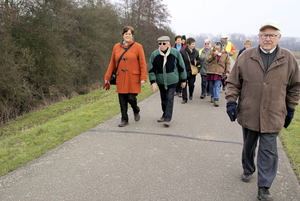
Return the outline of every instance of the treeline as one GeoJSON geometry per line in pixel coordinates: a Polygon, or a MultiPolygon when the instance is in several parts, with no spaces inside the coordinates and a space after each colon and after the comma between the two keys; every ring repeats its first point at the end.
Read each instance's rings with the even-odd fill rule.
{"type": "Polygon", "coordinates": [[[144,46],[145,54],[148,60],[152,51],[157,48],[156,39],[162,35],[174,36],[168,25],[169,14],[166,7],[161,0],[124,0],[115,5],[106,0],[0,0],[0,125],[7,122],[16,117],[52,102],[56,102],[66,98],[71,98],[79,94],[87,94],[94,85],[98,87],[103,80],[111,55],[113,46],[122,39],[121,32],[123,26],[128,25],[135,27],[135,40],[144,46]]]}
{"type": "MultiPolygon", "coordinates": [[[[229,38],[229,42],[230,40],[235,46],[236,50],[240,50],[240,49],[244,48],[244,41],[248,39],[252,41],[252,46],[256,46],[259,44],[259,40],[258,35],[255,35],[247,36],[243,34],[238,33],[234,33],[232,34],[228,34],[229,38]]],[[[300,52],[300,38],[294,37],[286,37],[282,36],[278,44],[282,47],[289,49],[291,51],[296,52],[300,52]]],[[[195,47],[199,48],[203,48],[204,46],[204,40],[207,38],[211,39],[213,43],[217,41],[220,41],[221,36],[220,35],[206,34],[199,34],[199,35],[195,37],[196,43],[195,47]]]]}

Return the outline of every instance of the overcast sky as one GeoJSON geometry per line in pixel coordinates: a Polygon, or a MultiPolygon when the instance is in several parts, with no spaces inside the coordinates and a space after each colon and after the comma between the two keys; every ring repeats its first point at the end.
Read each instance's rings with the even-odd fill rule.
{"type": "Polygon", "coordinates": [[[295,37],[300,37],[300,0],[229,0],[163,0],[163,3],[167,5],[170,14],[172,15],[170,27],[176,34],[190,36],[195,36],[201,33],[210,33],[214,35],[225,33],[229,34],[232,33],[241,33],[247,36],[249,35],[258,34],[258,31],[262,22],[269,19],[277,21],[279,23],[281,30],[282,37],[290,36],[295,37]]]}

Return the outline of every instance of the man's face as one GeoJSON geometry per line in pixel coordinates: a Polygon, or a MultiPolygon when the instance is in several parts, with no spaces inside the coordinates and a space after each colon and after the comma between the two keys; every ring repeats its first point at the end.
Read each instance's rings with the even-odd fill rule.
{"type": "Polygon", "coordinates": [[[229,38],[221,38],[221,40],[223,44],[227,43],[228,39],[229,38]]]}
{"type": "Polygon", "coordinates": [[[245,44],[245,49],[247,49],[251,47],[251,45],[249,44],[245,44]]]}
{"type": "Polygon", "coordinates": [[[177,45],[181,45],[182,41],[181,38],[177,38],[175,42],[177,45]]]}
{"type": "Polygon", "coordinates": [[[260,46],[261,46],[263,50],[267,51],[267,52],[276,47],[281,37],[280,33],[278,36],[278,30],[275,29],[271,27],[266,27],[268,28],[263,29],[258,36],[259,36],[260,46]],[[270,35],[276,36],[272,39],[270,37],[270,35]],[[267,36],[265,39],[264,36],[267,36]]]}
{"type": "Polygon", "coordinates": [[[158,42],[159,48],[161,51],[165,51],[169,46],[169,41],[160,41],[158,42]]]}

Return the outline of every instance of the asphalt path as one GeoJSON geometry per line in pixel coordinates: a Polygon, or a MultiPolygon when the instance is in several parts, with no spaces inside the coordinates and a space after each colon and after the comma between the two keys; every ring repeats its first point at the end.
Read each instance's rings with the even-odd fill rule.
{"type": "MultiPolygon", "coordinates": [[[[162,116],[159,93],[155,93],[138,104],[141,109],[141,118],[139,122],[134,121],[132,109],[129,109],[129,125],[122,128],[117,127],[120,120],[120,114],[85,132],[20,168],[0,178],[0,201],[17,200],[114,200],[204,200],[245,200],[249,201],[257,200],[257,174],[255,173],[250,183],[241,182],[242,169],[241,164],[242,138],[242,129],[236,122],[231,123],[226,113],[226,102],[223,91],[221,91],[220,107],[214,107],[209,98],[200,99],[200,75],[197,76],[194,98],[186,104],[181,104],[181,100],[177,95],[175,99],[173,117],[169,129],[156,121],[162,116]]],[[[300,200],[300,186],[278,138],[279,165],[277,175],[270,191],[275,200],[300,200]]]]}

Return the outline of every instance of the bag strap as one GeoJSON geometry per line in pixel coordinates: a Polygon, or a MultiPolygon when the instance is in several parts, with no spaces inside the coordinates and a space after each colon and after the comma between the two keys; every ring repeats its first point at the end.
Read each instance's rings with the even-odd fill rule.
{"type": "Polygon", "coordinates": [[[122,57],[131,47],[135,42],[134,42],[130,45],[129,45],[127,49],[123,52],[118,61],[118,63],[115,71],[114,72],[116,73],[120,62],[122,58],[122,57]]]}
{"type": "Polygon", "coordinates": [[[188,57],[190,65],[192,66],[188,52],[186,50],[186,53],[188,57]]]}

